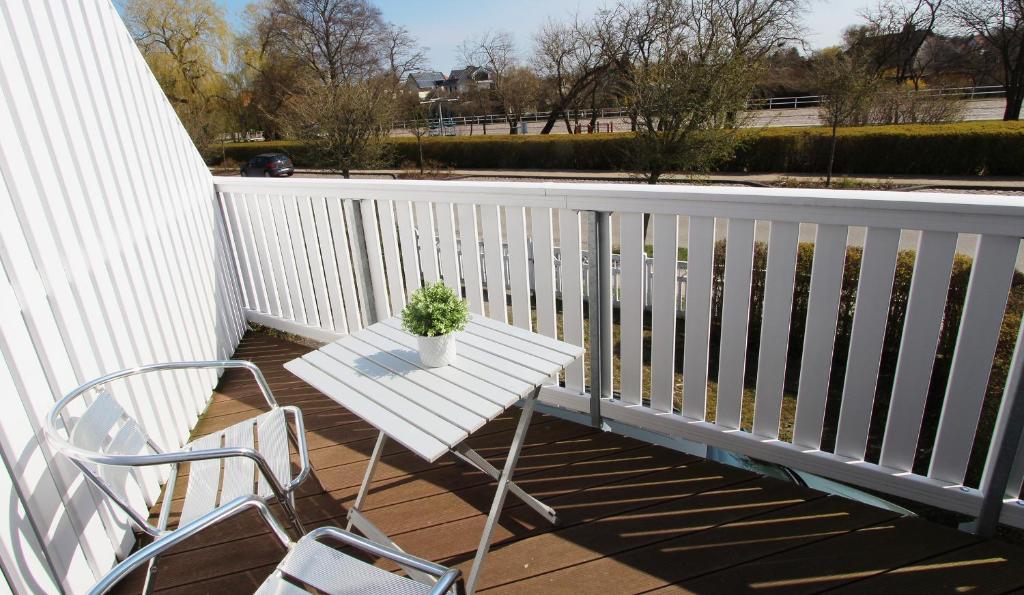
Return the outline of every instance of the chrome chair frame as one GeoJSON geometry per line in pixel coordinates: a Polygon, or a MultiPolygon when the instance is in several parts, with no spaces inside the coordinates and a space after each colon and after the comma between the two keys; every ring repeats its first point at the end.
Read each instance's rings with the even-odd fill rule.
{"type": "MultiPolygon", "coordinates": [[[[90,591],[89,595],[103,595],[134,570],[196,534],[226,519],[251,509],[255,509],[285,549],[290,550],[297,544],[280,525],[263,500],[254,496],[243,496],[233,500],[179,528],[164,538],[153,542],[135,552],[109,571],[90,591]]],[[[350,546],[363,552],[390,560],[404,567],[410,567],[436,578],[436,582],[430,591],[430,595],[443,595],[452,591],[457,595],[463,595],[464,589],[461,573],[457,568],[448,568],[392,548],[387,547],[336,527],[322,527],[314,530],[302,538],[320,541],[331,540],[345,546],[350,546]]]]}
{"type": "MultiPolygon", "coordinates": [[[[300,537],[305,531],[295,508],[294,491],[308,477],[310,470],[303,420],[300,409],[292,406],[281,406],[274,397],[268,383],[259,368],[251,362],[243,360],[216,360],[212,361],[188,361],[151,364],[122,370],[92,380],[78,387],[56,402],[46,417],[44,431],[51,444],[66,457],[99,489],[116,503],[136,526],[155,540],[154,544],[170,539],[178,532],[167,529],[178,467],[182,463],[239,457],[250,459],[273,492],[266,500],[279,502],[289,522],[300,537]],[[70,442],[70,431],[64,431],[64,425],[61,421],[66,407],[77,399],[112,382],[153,372],[204,369],[245,369],[251,373],[268,405],[290,415],[295,426],[295,431],[288,430],[299,454],[300,470],[291,481],[284,485],[279,481],[265,457],[254,448],[233,446],[194,450],[163,451],[146,433],[146,445],[153,454],[123,455],[102,453],[81,448],[70,442]],[[91,468],[99,465],[137,468],[171,464],[171,471],[163,494],[160,512],[157,524],[153,524],[91,468]]],[[[154,556],[150,563],[146,592],[156,568],[154,556]]]]}

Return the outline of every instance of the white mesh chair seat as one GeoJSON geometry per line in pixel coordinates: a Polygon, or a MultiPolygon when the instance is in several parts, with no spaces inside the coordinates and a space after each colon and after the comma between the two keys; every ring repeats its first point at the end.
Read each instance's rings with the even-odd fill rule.
{"type": "Polygon", "coordinates": [[[164,552],[229,518],[254,508],[270,529],[270,533],[287,551],[279,565],[255,592],[259,595],[307,595],[312,592],[328,595],[465,595],[459,569],[445,567],[335,527],[320,527],[301,537],[297,542],[292,540],[278,522],[262,498],[251,495],[234,499],[133,553],[105,575],[90,591],[90,595],[104,595],[135,569],[154,560],[164,552]],[[420,575],[422,579],[416,580],[386,571],[327,545],[325,541],[357,550],[361,553],[395,562],[407,573],[420,575]]]}
{"type": "Polygon", "coordinates": [[[431,592],[431,587],[403,576],[389,572],[345,554],[307,536],[302,538],[291,550],[273,573],[256,592],[257,595],[294,594],[308,595],[308,591],[297,585],[308,585],[320,592],[335,595],[363,595],[369,593],[385,595],[425,595],[431,592]]]}
{"type": "MultiPolygon", "coordinates": [[[[274,495],[270,486],[251,459],[240,457],[191,462],[189,470],[188,484],[179,524],[192,521],[213,509],[238,497],[253,494],[267,499],[274,495]]],[[[266,459],[280,485],[288,485],[292,480],[288,440],[288,429],[284,412],[279,407],[271,411],[202,437],[186,445],[187,450],[194,451],[230,447],[242,447],[256,450],[266,459]]]]}

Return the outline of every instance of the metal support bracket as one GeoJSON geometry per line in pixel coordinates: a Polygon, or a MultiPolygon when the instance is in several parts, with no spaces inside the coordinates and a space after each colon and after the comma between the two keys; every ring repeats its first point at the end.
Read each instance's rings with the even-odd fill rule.
{"type": "MultiPolygon", "coordinates": [[[[462,443],[453,448],[452,454],[461,459],[478,470],[488,475],[493,479],[501,480],[501,471],[496,468],[489,462],[475,451],[462,443]]],[[[557,524],[557,515],[555,510],[528,493],[514,482],[509,481],[509,491],[553,524],[557,524]]]]}
{"type": "Polygon", "coordinates": [[[1003,403],[998,414],[991,442],[992,446],[987,459],[979,488],[982,494],[982,502],[976,521],[960,525],[963,529],[984,537],[994,536],[1002,512],[1005,499],[1012,499],[1012,495],[1007,493],[1010,479],[1014,474],[1015,465],[1024,465],[1024,443],[1024,362],[1024,324],[1019,330],[1008,381],[1004,390],[1003,403]]]}
{"type": "Polygon", "coordinates": [[[350,243],[350,249],[352,253],[353,272],[356,284],[357,298],[361,305],[360,309],[363,325],[368,326],[376,322],[378,318],[374,296],[372,278],[369,263],[369,258],[363,224],[362,199],[342,200],[344,216],[350,243]]]}
{"type": "Polygon", "coordinates": [[[612,305],[611,268],[611,239],[610,212],[591,211],[588,239],[588,253],[589,257],[588,272],[588,308],[590,339],[590,414],[591,426],[599,428],[603,427],[601,412],[601,400],[612,398],[612,305]]]}

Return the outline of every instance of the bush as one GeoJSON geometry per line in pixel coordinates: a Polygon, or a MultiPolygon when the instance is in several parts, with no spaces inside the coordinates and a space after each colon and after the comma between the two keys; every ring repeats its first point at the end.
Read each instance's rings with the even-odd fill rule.
{"type": "MultiPolygon", "coordinates": [[[[423,140],[424,158],[459,168],[495,169],[556,169],[579,170],[621,170],[626,157],[626,144],[632,139],[630,134],[605,134],[601,135],[516,135],[443,138],[429,138],[423,140]]],[[[392,140],[397,163],[404,161],[416,161],[416,142],[402,137],[392,140]]]]}
{"type": "MultiPolygon", "coordinates": [[[[1021,175],[1024,171],[1024,124],[1016,122],[972,122],[968,123],[924,125],[873,126],[841,129],[838,137],[835,174],[913,175],[1021,175]]],[[[767,129],[751,137],[739,150],[727,168],[735,171],[792,173],[820,173],[826,170],[829,151],[829,132],[822,128],[786,129],[767,129]]]]}
{"type": "MultiPolygon", "coordinates": [[[[1024,175],[1024,122],[964,122],[952,124],[918,124],[848,128],[840,129],[835,168],[836,175],[1024,175]]],[[[423,140],[424,157],[445,167],[486,169],[565,170],[625,170],[631,133],[586,135],[517,135],[428,138],[423,140]]],[[[719,171],[786,173],[823,173],[827,165],[830,132],[824,128],[773,128],[746,131],[734,156],[720,167],[719,171]]],[[[226,144],[223,152],[226,157],[242,162],[259,153],[277,151],[289,153],[298,167],[326,167],[330,164],[316,164],[302,144],[294,141],[226,144]]],[[[416,141],[410,138],[392,138],[392,168],[408,161],[417,162],[416,141]]]]}
{"type": "Polygon", "coordinates": [[[223,150],[218,146],[216,151],[217,159],[214,165],[224,165],[228,162],[233,161],[240,164],[246,162],[253,157],[259,154],[280,152],[289,155],[297,167],[319,167],[310,156],[310,152],[306,147],[305,143],[298,141],[266,141],[262,142],[224,143],[223,150]]]}

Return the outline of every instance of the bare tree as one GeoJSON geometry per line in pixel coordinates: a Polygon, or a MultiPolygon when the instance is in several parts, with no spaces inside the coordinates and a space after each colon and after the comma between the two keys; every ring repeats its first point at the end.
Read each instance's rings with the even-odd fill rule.
{"type": "Polygon", "coordinates": [[[386,163],[388,152],[387,140],[394,113],[395,91],[390,77],[380,76],[374,79],[355,81],[343,81],[330,85],[315,81],[303,85],[303,93],[290,96],[279,116],[279,122],[292,138],[305,141],[313,153],[314,161],[339,171],[348,179],[352,169],[378,167],[386,163]]]}
{"type": "Polygon", "coordinates": [[[924,71],[919,56],[920,50],[934,33],[942,15],[944,0],[915,0],[908,2],[901,0],[880,0],[876,7],[860,13],[866,24],[850,28],[846,34],[846,42],[852,52],[859,54],[858,60],[865,64],[871,64],[878,73],[887,73],[898,85],[910,80],[917,89],[924,71]]]}
{"type": "Polygon", "coordinates": [[[275,0],[273,5],[282,34],[279,39],[283,53],[299,60],[324,84],[335,85],[352,80],[370,78],[385,68],[385,56],[379,43],[385,34],[386,25],[378,8],[366,0],[275,0]]]}
{"type": "MultiPolygon", "coordinates": [[[[730,37],[730,46],[750,59],[762,60],[786,45],[801,45],[803,34],[802,19],[807,6],[806,0],[701,0],[694,3],[701,14],[707,19],[725,19],[726,34],[730,37]]],[[[712,26],[709,21],[705,26],[712,26]]]]}
{"type": "Polygon", "coordinates": [[[512,34],[506,31],[491,31],[472,39],[465,41],[459,49],[468,64],[478,64],[490,70],[493,76],[492,94],[501,105],[511,134],[517,134],[522,115],[527,111],[534,108],[540,93],[540,80],[534,73],[519,62],[515,42],[512,34]]]}
{"type": "Polygon", "coordinates": [[[629,148],[630,160],[637,171],[642,172],[647,182],[654,185],[668,171],[704,172],[733,153],[737,141],[739,125],[735,116],[744,106],[756,79],[756,58],[739,50],[730,35],[727,14],[717,10],[715,1],[658,0],[626,9],[621,13],[624,21],[634,25],[630,60],[625,65],[625,101],[637,117],[637,132],[629,148]]]}
{"type": "Polygon", "coordinates": [[[285,99],[295,92],[298,83],[302,77],[303,63],[284,52],[281,44],[284,33],[280,16],[274,8],[274,0],[262,0],[247,6],[242,16],[244,27],[235,40],[235,67],[233,76],[240,91],[241,100],[239,123],[243,128],[253,128],[262,130],[270,137],[280,136],[275,116],[280,109],[285,99]]]}
{"type": "MultiPolygon", "coordinates": [[[[459,102],[455,104],[457,110],[460,115],[474,117],[487,116],[494,113],[497,108],[495,95],[493,90],[486,87],[475,85],[470,85],[468,89],[459,98],[459,102]]],[[[487,135],[487,119],[480,120],[483,134],[487,135]]],[[[470,136],[474,131],[474,125],[471,120],[470,127],[470,136]]]]}
{"type": "Polygon", "coordinates": [[[388,23],[380,31],[378,42],[385,57],[385,66],[388,72],[399,85],[406,77],[410,73],[422,69],[426,61],[426,48],[419,46],[417,41],[405,27],[388,23]]]}
{"type": "Polygon", "coordinates": [[[544,25],[535,37],[535,49],[533,61],[540,75],[546,77],[553,87],[554,96],[549,116],[540,134],[550,133],[559,118],[563,118],[569,133],[572,129],[565,111],[587,94],[592,96],[610,68],[606,53],[599,46],[600,37],[596,33],[594,23],[584,23],[578,17],[571,23],[561,23],[550,21],[544,25]]]}
{"type": "Polygon", "coordinates": [[[839,127],[858,123],[870,107],[875,92],[878,86],[878,80],[873,69],[857,62],[856,58],[852,57],[838,48],[830,48],[817,53],[812,59],[812,69],[816,85],[822,95],[819,115],[821,119],[831,130],[830,148],[826,179],[826,188],[831,185],[839,127]]]}
{"type": "Polygon", "coordinates": [[[1024,0],[949,0],[951,18],[955,25],[965,32],[980,38],[998,54],[1002,69],[1002,81],[1006,94],[1006,106],[1004,112],[1004,120],[1019,120],[1024,99],[1024,0]]]}

